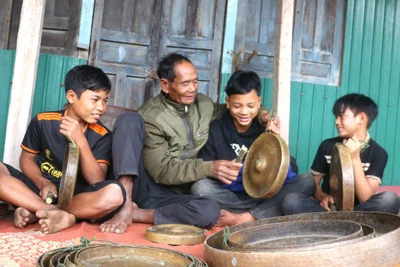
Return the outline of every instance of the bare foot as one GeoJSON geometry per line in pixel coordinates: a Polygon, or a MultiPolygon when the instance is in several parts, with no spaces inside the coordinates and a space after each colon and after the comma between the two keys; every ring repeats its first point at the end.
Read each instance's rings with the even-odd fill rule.
{"type": "Polygon", "coordinates": [[[128,226],[132,224],[132,215],[135,209],[139,208],[138,207],[135,203],[131,202],[131,205],[130,203],[126,203],[113,217],[102,224],[100,226],[100,231],[103,232],[107,232],[112,233],[121,234],[125,233],[128,227],[128,226]]]}
{"type": "Polygon", "coordinates": [[[45,234],[49,234],[56,233],[62,230],[67,229],[71,227],[75,224],[76,219],[75,216],[63,210],[57,209],[53,210],[40,210],[36,212],[36,215],[39,219],[39,223],[41,227],[42,232],[45,234]]]}
{"type": "Polygon", "coordinates": [[[112,233],[121,234],[126,231],[128,226],[132,224],[132,222],[141,223],[154,223],[154,210],[141,209],[133,202],[127,203],[124,207],[109,220],[104,223],[99,227],[102,232],[108,232],[112,233]]]}
{"type": "Polygon", "coordinates": [[[26,227],[29,223],[30,224],[34,223],[38,221],[38,219],[35,215],[35,214],[26,209],[22,207],[19,207],[15,210],[14,215],[14,226],[21,229],[26,227]]]}
{"type": "Polygon", "coordinates": [[[153,209],[141,209],[134,203],[133,202],[135,209],[134,207],[134,211],[132,215],[132,222],[154,224],[154,218],[155,210],[153,209]]]}
{"type": "Polygon", "coordinates": [[[216,224],[216,226],[230,226],[243,223],[253,221],[257,219],[248,212],[240,213],[233,213],[222,209],[220,215],[220,216],[216,224]]]}

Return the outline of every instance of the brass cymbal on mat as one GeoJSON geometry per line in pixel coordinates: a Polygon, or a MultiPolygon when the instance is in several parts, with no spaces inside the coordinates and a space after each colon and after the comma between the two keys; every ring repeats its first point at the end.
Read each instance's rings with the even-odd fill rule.
{"type": "Polygon", "coordinates": [[[206,237],[205,230],[197,227],[188,225],[180,224],[164,224],[162,225],[154,226],[147,228],[146,233],[146,239],[147,239],[153,242],[174,245],[188,245],[199,244],[203,243],[206,237]]]}
{"type": "Polygon", "coordinates": [[[262,133],[251,146],[248,152],[244,163],[243,172],[243,184],[247,194],[254,198],[269,198],[278,192],[282,186],[286,178],[290,163],[290,155],[288,147],[285,141],[280,137],[271,133],[262,133]]]}
{"type": "Polygon", "coordinates": [[[335,205],[338,211],[353,211],[354,205],[354,174],[353,170],[351,154],[347,147],[340,143],[336,143],[334,147],[331,154],[331,159],[330,178],[329,182],[330,186],[330,193],[334,199],[335,205]]]}

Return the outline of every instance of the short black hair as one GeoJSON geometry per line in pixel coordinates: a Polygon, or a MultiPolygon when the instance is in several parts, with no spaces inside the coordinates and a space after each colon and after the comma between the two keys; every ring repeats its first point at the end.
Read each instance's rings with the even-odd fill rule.
{"type": "Polygon", "coordinates": [[[111,84],[110,80],[106,74],[104,73],[102,69],[93,66],[87,65],[79,65],[72,68],[66,75],[64,85],[66,94],[70,90],[74,91],[79,99],[81,95],[85,90],[98,91],[105,91],[109,93],[111,89],[111,84]]]}
{"type": "Polygon", "coordinates": [[[254,89],[259,97],[261,93],[261,83],[259,75],[255,72],[254,71],[250,71],[238,70],[232,74],[228,81],[225,89],[227,96],[233,95],[236,94],[245,94],[250,93],[254,89]]]}
{"type": "Polygon", "coordinates": [[[374,121],[378,114],[378,107],[376,103],[369,97],[362,94],[355,93],[351,93],[341,97],[337,99],[332,109],[333,114],[337,117],[339,116],[348,108],[353,112],[355,116],[362,112],[363,112],[367,115],[368,119],[367,130],[371,126],[373,121],[374,121]]]}
{"type": "Polygon", "coordinates": [[[192,63],[186,56],[176,53],[172,53],[165,56],[159,61],[157,70],[157,74],[159,78],[160,79],[164,78],[171,82],[173,82],[176,75],[175,69],[175,65],[179,63],[186,62],[192,63]]]}

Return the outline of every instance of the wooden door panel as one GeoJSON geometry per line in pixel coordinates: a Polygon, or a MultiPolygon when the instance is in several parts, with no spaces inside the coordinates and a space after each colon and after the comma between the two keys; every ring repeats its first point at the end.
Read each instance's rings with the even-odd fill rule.
{"type": "Polygon", "coordinates": [[[220,61],[221,59],[222,39],[223,29],[226,0],[166,0],[163,3],[159,49],[158,53],[160,57],[173,52],[181,53],[188,57],[196,67],[199,75],[199,91],[209,96],[216,102],[218,98],[220,61]]]}
{"type": "MultiPolygon", "coordinates": [[[[294,21],[292,63],[292,70],[291,79],[295,81],[339,85],[342,59],[346,4],[346,0],[297,0],[294,21]]],[[[239,55],[243,62],[238,68],[256,71],[260,76],[269,78],[273,76],[275,40],[275,29],[277,0],[239,0],[238,7],[234,52],[239,55]],[[249,64],[248,60],[253,51],[257,52],[249,64]]]]}
{"type": "Polygon", "coordinates": [[[91,53],[89,63],[102,68],[109,76],[113,84],[113,89],[108,103],[137,110],[146,100],[155,96],[159,91],[159,82],[156,73],[157,62],[164,56],[173,52],[179,52],[189,57],[198,70],[200,83],[199,91],[209,96],[216,101],[218,97],[219,74],[224,16],[219,15],[224,13],[226,0],[171,0],[167,1],[155,0],[144,1],[138,0],[123,0],[111,1],[97,0],[96,4],[92,36],[91,53]]]}
{"type": "Polygon", "coordinates": [[[101,0],[96,1],[93,27],[91,48],[92,52],[89,58],[89,63],[103,69],[109,76],[113,84],[112,95],[111,93],[109,103],[113,105],[134,109],[138,109],[145,101],[155,95],[156,89],[151,86],[155,81],[151,74],[152,70],[156,69],[157,61],[157,47],[159,28],[159,19],[161,12],[162,1],[158,0],[149,0],[145,1],[137,0],[126,0],[108,1],[101,0]]]}
{"type": "Polygon", "coordinates": [[[276,11],[277,5],[276,0],[239,0],[238,5],[238,9],[235,40],[234,49],[235,53],[240,53],[242,60],[242,64],[238,67],[241,69],[252,70],[257,72],[262,77],[272,77],[273,73],[275,41],[275,33],[276,11]],[[251,65],[248,61],[254,50],[257,54],[251,58],[251,65]]]}
{"type": "Polygon", "coordinates": [[[293,62],[292,79],[298,81],[327,84],[328,85],[340,85],[340,77],[342,61],[343,46],[346,9],[346,0],[297,0],[296,4],[295,21],[293,37],[293,62]]]}
{"type": "MultiPolygon", "coordinates": [[[[82,0],[50,0],[46,1],[41,44],[41,53],[78,57],[79,51],[77,46],[78,40],[82,0]]],[[[10,29],[9,38],[7,46],[8,49],[16,49],[16,44],[21,10],[22,4],[22,0],[12,0],[12,15],[10,25],[10,29]]]]}

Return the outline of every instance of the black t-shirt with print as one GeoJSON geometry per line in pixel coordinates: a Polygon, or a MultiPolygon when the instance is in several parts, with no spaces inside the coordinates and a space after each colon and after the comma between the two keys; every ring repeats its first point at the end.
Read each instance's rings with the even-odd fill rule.
{"type": "MultiPolygon", "coordinates": [[[[369,147],[365,151],[361,152],[360,156],[365,175],[370,175],[378,177],[382,179],[387,162],[388,158],[387,152],[378,144],[371,138],[368,143],[369,147]]],[[[343,139],[339,137],[334,138],[326,139],[320,145],[310,170],[319,173],[323,176],[322,185],[322,191],[330,195],[329,180],[330,167],[331,159],[331,155],[333,148],[336,143],[341,143],[343,139]]]]}
{"type": "MultiPolygon", "coordinates": [[[[200,151],[198,157],[203,159],[204,161],[225,160],[232,160],[236,158],[239,153],[240,149],[243,145],[249,149],[253,143],[261,134],[265,132],[265,127],[259,124],[259,122],[254,118],[249,128],[244,132],[238,132],[234,124],[234,120],[228,109],[219,119],[213,121],[210,125],[209,134],[207,142],[200,151]]],[[[236,192],[244,191],[241,174],[240,172],[239,177],[228,186],[224,184],[224,187],[236,192]]],[[[293,177],[298,173],[298,168],[296,160],[292,157],[290,157],[291,172],[287,175],[293,177]]]]}
{"type": "MultiPolygon", "coordinates": [[[[41,170],[44,177],[56,184],[60,182],[65,152],[69,142],[65,136],[59,132],[61,123],[60,118],[69,110],[63,111],[47,112],[40,113],[33,117],[29,125],[20,148],[30,153],[37,154],[36,160],[37,164],[41,170]]],[[[97,162],[105,163],[110,165],[111,161],[112,133],[99,121],[95,124],[88,124],[84,130],[84,134],[88,141],[89,146],[97,162]]],[[[79,167],[77,177],[77,183],[87,185],[79,167]]]]}

